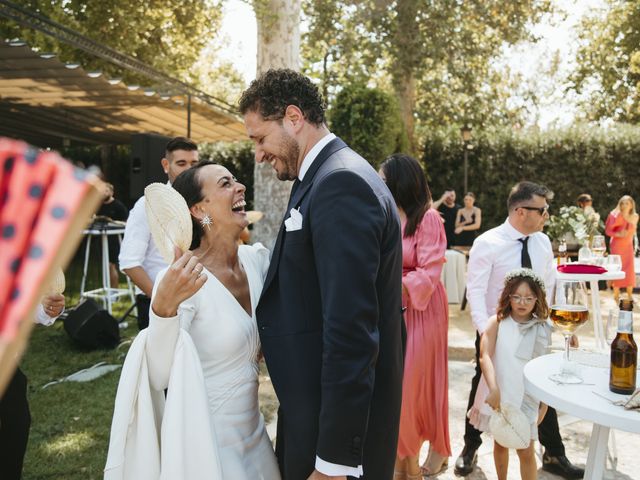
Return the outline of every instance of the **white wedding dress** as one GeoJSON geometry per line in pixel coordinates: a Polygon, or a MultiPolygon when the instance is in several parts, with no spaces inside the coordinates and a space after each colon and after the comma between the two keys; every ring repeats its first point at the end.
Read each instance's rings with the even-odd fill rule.
{"type": "MultiPolygon", "coordinates": [[[[216,277],[205,269],[208,279],[201,289],[192,297],[181,304],[176,318],[158,318],[151,309],[146,351],[149,367],[150,384],[153,389],[163,389],[167,387],[173,359],[173,353],[180,327],[187,332],[195,345],[202,368],[209,405],[210,419],[222,472],[222,478],[226,480],[279,480],[280,476],[275,456],[265,428],[264,421],[258,405],[258,356],[260,347],[255,315],[255,311],[262,289],[269,262],[269,251],[258,244],[251,246],[239,246],[239,258],[248,278],[253,315],[249,315],[233,296],[216,277]]],[[[157,286],[165,270],[156,281],[157,286]]]]}

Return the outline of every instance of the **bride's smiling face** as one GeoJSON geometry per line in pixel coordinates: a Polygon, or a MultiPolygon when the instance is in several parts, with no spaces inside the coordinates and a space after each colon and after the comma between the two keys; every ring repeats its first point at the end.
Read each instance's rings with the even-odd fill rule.
{"type": "Polygon", "coordinates": [[[235,226],[240,230],[244,229],[249,223],[245,211],[245,195],[246,187],[237,181],[227,169],[220,165],[208,165],[201,168],[198,174],[203,200],[191,208],[199,219],[206,213],[210,217],[212,222],[211,229],[222,227],[226,228],[235,226]]]}

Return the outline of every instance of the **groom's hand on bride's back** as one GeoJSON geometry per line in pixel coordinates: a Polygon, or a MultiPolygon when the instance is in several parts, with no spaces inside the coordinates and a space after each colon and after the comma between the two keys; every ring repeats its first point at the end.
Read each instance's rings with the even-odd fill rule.
{"type": "Polygon", "coordinates": [[[202,286],[207,281],[207,276],[203,271],[204,267],[193,254],[190,250],[183,253],[177,246],[174,250],[174,260],[162,278],[159,284],[153,300],[152,308],[155,314],[163,318],[176,316],[179,304],[194,295],[202,286]]]}

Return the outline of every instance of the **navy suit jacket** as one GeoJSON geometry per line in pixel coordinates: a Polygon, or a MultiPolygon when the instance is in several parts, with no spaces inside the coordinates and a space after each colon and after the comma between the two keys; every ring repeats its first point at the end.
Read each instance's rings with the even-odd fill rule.
{"type": "Polygon", "coordinates": [[[400,225],[395,204],[389,190],[373,168],[337,137],[319,153],[301,183],[294,188],[285,219],[291,208],[298,208],[303,218],[302,229],[288,232],[281,226],[257,311],[257,319],[264,355],[280,405],[276,451],[283,476],[287,480],[306,480],[314,468],[316,455],[328,462],[351,466],[362,464],[366,479],[388,479],[392,477],[397,445],[402,383],[404,326],[401,310],[402,251],[400,225]]]}

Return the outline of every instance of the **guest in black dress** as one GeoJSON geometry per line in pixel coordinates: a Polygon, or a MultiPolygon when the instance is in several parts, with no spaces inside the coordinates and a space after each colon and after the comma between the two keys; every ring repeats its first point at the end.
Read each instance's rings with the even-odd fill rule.
{"type": "Polygon", "coordinates": [[[455,246],[471,246],[478,234],[481,226],[481,210],[477,207],[474,206],[475,200],[475,196],[472,192],[468,192],[464,198],[464,207],[458,210],[455,223],[455,246]]]}

